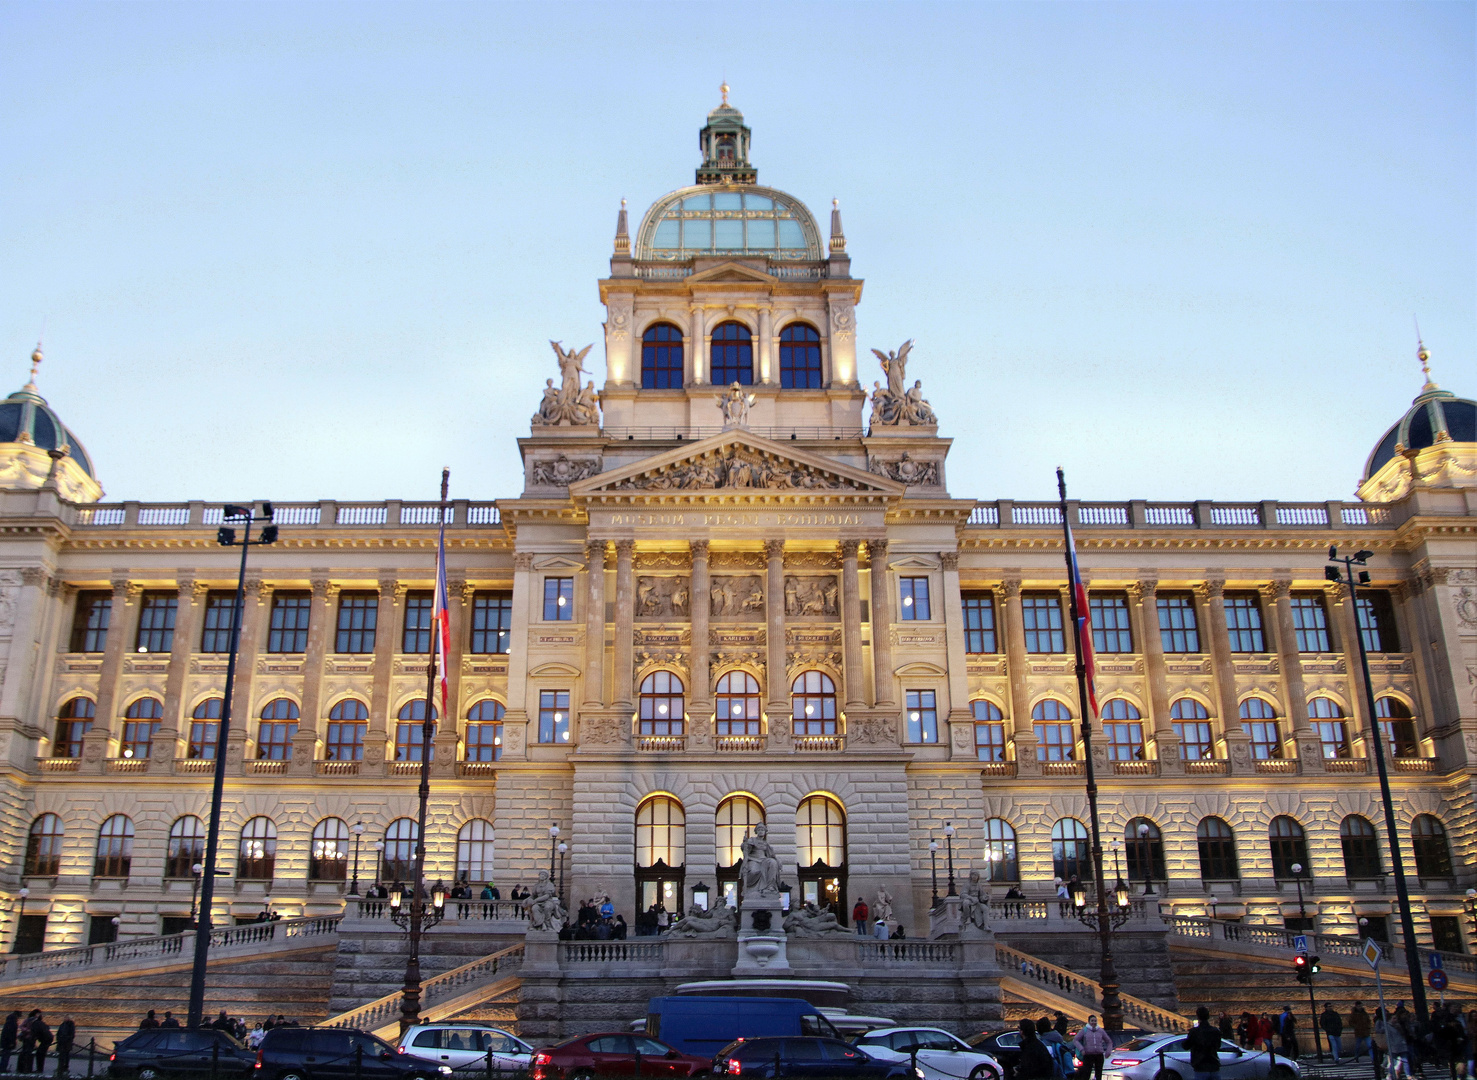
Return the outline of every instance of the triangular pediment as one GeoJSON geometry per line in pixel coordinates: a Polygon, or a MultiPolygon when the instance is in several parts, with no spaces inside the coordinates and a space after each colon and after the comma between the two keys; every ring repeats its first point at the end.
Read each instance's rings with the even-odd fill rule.
{"type": "Polygon", "coordinates": [[[734,262],[725,262],[688,276],[685,280],[687,284],[721,282],[759,282],[768,284],[777,281],[775,277],[753,267],[734,262]]]}
{"type": "Polygon", "coordinates": [[[698,493],[703,492],[756,495],[790,493],[829,495],[902,496],[905,485],[833,460],[752,434],[745,429],[737,428],[618,469],[608,471],[570,485],[569,492],[573,498],[622,494],[698,493]]]}

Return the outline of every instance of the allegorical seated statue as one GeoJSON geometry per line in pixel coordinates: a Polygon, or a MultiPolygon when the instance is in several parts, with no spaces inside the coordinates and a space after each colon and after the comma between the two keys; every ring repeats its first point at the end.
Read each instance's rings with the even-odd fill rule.
{"type": "Polygon", "coordinates": [[[742,887],[745,894],[758,898],[770,898],[778,896],[779,888],[780,865],[773,848],[767,839],[767,825],[760,823],[753,834],[745,838],[741,845],[742,859],[742,887]]]}
{"type": "Polygon", "coordinates": [[[848,934],[846,928],[841,926],[835,914],[828,909],[819,909],[813,904],[806,905],[790,912],[784,919],[783,925],[785,932],[800,938],[820,938],[838,934],[848,934]]]}
{"type": "Polygon", "coordinates": [[[671,937],[704,938],[725,938],[734,936],[737,922],[737,912],[720,899],[717,905],[710,911],[705,911],[694,903],[683,918],[672,925],[665,935],[671,937]]]}
{"type": "Polygon", "coordinates": [[[961,928],[988,929],[989,917],[989,902],[988,891],[982,883],[980,870],[971,870],[967,883],[961,889],[961,928]]]}
{"type": "Polygon", "coordinates": [[[561,929],[567,915],[563,904],[556,892],[546,870],[540,870],[529,903],[529,929],[539,931],[557,931],[561,929]]]}

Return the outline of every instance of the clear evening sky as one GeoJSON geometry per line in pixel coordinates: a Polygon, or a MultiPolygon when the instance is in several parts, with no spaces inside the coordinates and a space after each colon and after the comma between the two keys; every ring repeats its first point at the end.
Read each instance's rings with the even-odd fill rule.
{"type": "Polygon", "coordinates": [[[0,394],[19,386],[44,325],[42,391],[91,452],[110,500],[432,498],[445,463],[457,497],[512,497],[521,487],[516,445],[555,366],[547,339],[603,353],[596,279],[606,273],[619,198],[638,216],[661,193],[692,182],[699,128],[726,78],[751,128],[760,181],[799,195],[823,223],[832,197],[841,199],[854,273],[867,280],[858,318],[865,384],[878,377],[869,350],[916,339],[911,366],[954,443],[948,483],[956,497],[1051,498],[1059,463],[1078,498],[1349,498],[1367,453],[1420,387],[1411,314],[1418,315],[1438,382],[1477,396],[1477,108],[1473,4],[285,4],[7,4],[0,8],[0,394]]]}

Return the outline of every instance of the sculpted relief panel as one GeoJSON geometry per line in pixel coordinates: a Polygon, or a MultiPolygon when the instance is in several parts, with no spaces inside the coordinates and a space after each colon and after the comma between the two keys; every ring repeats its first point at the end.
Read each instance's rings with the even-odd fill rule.
{"type": "Polygon", "coordinates": [[[788,576],[784,578],[785,612],[787,617],[839,617],[839,587],[835,575],[817,576],[788,576]]]}
{"type": "Polygon", "coordinates": [[[640,619],[666,620],[687,618],[690,614],[690,579],[685,576],[639,576],[636,581],[636,617],[640,619]]]}
{"type": "Polygon", "coordinates": [[[710,615],[715,618],[744,619],[752,621],[762,621],[765,617],[765,606],[763,578],[757,575],[739,576],[720,575],[712,578],[710,588],[710,615]]]}
{"type": "Polygon", "coordinates": [[[724,451],[669,465],[614,484],[614,490],[650,490],[760,488],[777,489],[837,489],[851,486],[836,476],[810,466],[729,448],[724,451]]]}

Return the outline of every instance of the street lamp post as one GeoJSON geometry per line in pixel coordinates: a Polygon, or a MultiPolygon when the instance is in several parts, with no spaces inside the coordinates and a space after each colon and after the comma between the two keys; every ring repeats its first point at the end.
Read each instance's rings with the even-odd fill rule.
{"type": "Polygon", "coordinates": [[[566,904],[566,910],[568,905],[568,900],[565,896],[564,881],[565,855],[568,850],[568,844],[564,842],[560,842],[557,848],[559,856],[558,863],[559,874],[558,883],[558,893],[562,902],[566,904]]]}
{"type": "Polygon", "coordinates": [[[1140,844],[1140,857],[1144,880],[1143,896],[1155,896],[1155,891],[1153,887],[1152,872],[1151,850],[1149,842],[1150,826],[1145,822],[1141,822],[1138,827],[1137,832],[1140,844]]]}
{"type": "Polygon", "coordinates": [[[946,839],[948,876],[947,885],[947,895],[952,897],[958,895],[956,886],[952,853],[952,840],[956,831],[950,822],[946,822],[943,830],[946,839]]]}
{"type": "Polygon", "coordinates": [[[231,616],[228,659],[220,718],[218,722],[211,802],[200,888],[193,963],[187,1013],[187,1026],[194,1028],[202,1024],[206,975],[211,934],[211,912],[213,901],[228,743],[233,693],[243,611],[247,557],[251,547],[275,543],[279,528],[273,523],[274,509],[271,502],[262,502],[262,516],[255,517],[252,506],[224,505],[222,521],[240,524],[243,534],[238,542],[235,528],[223,524],[218,530],[217,541],[222,547],[241,546],[241,554],[237,586],[231,616]],[[252,525],[265,521],[256,541],[251,538],[252,525]]]}
{"type": "Polygon", "coordinates": [[[560,831],[558,824],[550,824],[548,833],[551,843],[549,874],[551,884],[555,884],[557,880],[557,867],[556,863],[558,851],[558,838],[560,831]]]}
{"type": "Polygon", "coordinates": [[[351,829],[354,835],[354,856],[352,878],[350,887],[347,894],[354,897],[359,895],[358,881],[359,859],[359,847],[362,836],[365,831],[365,824],[361,821],[356,823],[351,829]]]}
{"type": "Polygon", "coordinates": [[[937,874],[937,853],[939,845],[936,841],[930,840],[928,848],[930,853],[932,889],[932,908],[937,909],[939,901],[937,874]]]}
{"type": "Polygon", "coordinates": [[[197,903],[203,869],[201,863],[194,863],[191,868],[193,877],[191,920],[192,925],[196,924],[198,908],[197,903]]]}

